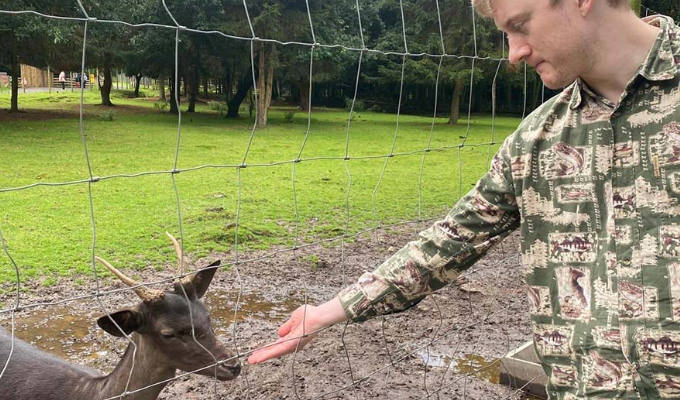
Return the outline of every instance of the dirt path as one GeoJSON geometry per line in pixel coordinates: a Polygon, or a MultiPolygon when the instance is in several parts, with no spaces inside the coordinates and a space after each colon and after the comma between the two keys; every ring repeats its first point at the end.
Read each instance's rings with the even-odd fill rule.
{"type": "MultiPolygon", "coordinates": [[[[245,366],[242,375],[234,381],[214,384],[212,379],[192,375],[180,378],[167,386],[160,399],[213,399],[216,391],[218,399],[465,399],[474,400],[523,398],[521,394],[498,384],[499,364],[496,360],[531,337],[527,317],[528,306],[520,274],[516,235],[510,237],[472,268],[463,289],[451,284],[407,312],[358,324],[334,327],[322,333],[313,343],[296,355],[255,366],[245,366]]],[[[346,282],[353,282],[363,271],[373,268],[413,237],[422,226],[410,225],[385,233],[372,234],[344,246],[345,262],[339,245],[327,246],[316,245],[292,252],[280,252],[263,259],[270,252],[240,254],[239,260],[260,259],[218,273],[206,298],[214,318],[217,333],[225,343],[238,346],[240,353],[246,353],[275,339],[276,328],[304,299],[313,304],[331,298],[343,285],[343,268],[346,282]],[[234,308],[240,291],[236,330],[233,325],[234,308]]],[[[62,357],[106,371],[111,370],[126,346],[123,340],[115,340],[97,328],[93,320],[105,309],[113,311],[135,302],[127,290],[102,298],[100,303],[91,298],[48,307],[35,307],[18,313],[16,327],[18,336],[62,357]]],[[[87,289],[64,282],[47,289],[35,286],[22,295],[21,304],[54,301],[88,293],[87,289]]],[[[170,276],[170,271],[140,273],[139,277],[152,280],[170,276]]],[[[108,281],[102,284],[102,291],[118,287],[118,282],[108,281]]],[[[213,254],[227,262],[235,260],[233,254],[213,254]]],[[[2,327],[9,328],[8,314],[0,316],[2,327]]]]}

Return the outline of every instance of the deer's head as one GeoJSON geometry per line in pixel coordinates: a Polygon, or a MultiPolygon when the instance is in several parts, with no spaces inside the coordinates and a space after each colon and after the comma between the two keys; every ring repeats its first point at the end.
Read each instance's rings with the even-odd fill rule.
{"type": "MultiPolygon", "coordinates": [[[[136,307],[119,311],[99,318],[98,325],[109,334],[120,337],[124,336],[122,330],[127,334],[135,332],[142,337],[145,346],[150,346],[149,353],[158,358],[158,364],[165,363],[168,367],[190,372],[201,369],[197,373],[208,376],[215,376],[221,381],[233,379],[240,373],[240,361],[235,355],[227,351],[223,344],[218,341],[212,327],[209,312],[200,299],[206,292],[220,263],[216,262],[194,274],[185,276],[175,281],[171,291],[163,291],[143,286],[125,275],[103,259],[96,257],[98,261],[104,265],[122,281],[133,288],[142,301],[136,307]],[[216,364],[216,367],[207,367],[216,364]]],[[[180,275],[185,274],[185,265],[180,246],[174,237],[168,233],[177,253],[180,275]]]]}

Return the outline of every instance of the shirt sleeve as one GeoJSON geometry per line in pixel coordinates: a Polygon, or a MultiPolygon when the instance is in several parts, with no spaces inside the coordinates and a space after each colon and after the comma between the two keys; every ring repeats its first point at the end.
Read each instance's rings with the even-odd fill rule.
{"type": "Polygon", "coordinates": [[[519,226],[520,216],[511,173],[510,154],[511,138],[515,135],[510,135],[493,158],[489,171],[480,179],[472,190],[462,197],[444,219],[436,222],[428,229],[420,233],[418,239],[407,244],[372,272],[366,272],[353,284],[340,291],[338,297],[349,319],[358,323],[376,316],[402,311],[416,304],[429,294],[444,286],[456,278],[460,272],[473,264],[493,246],[519,226]]]}

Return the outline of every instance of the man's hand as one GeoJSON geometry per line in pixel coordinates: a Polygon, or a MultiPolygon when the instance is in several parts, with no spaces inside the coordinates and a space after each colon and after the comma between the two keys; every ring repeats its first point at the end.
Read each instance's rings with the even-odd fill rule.
{"type": "Polygon", "coordinates": [[[337,297],[319,306],[305,305],[301,306],[294,311],[289,318],[278,330],[279,339],[268,345],[253,352],[247,360],[251,364],[258,363],[290,353],[302,348],[316,336],[318,330],[326,328],[336,323],[346,321],[347,317],[337,297]]]}

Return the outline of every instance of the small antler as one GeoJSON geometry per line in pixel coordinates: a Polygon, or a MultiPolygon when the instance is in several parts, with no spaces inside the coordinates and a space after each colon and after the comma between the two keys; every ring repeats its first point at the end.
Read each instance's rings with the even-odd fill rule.
{"type": "Polygon", "coordinates": [[[127,276],[114,267],[109,263],[105,260],[95,255],[95,259],[101,263],[115,275],[124,283],[129,286],[134,288],[135,293],[140,297],[143,301],[148,302],[162,298],[164,296],[164,292],[159,290],[143,286],[138,286],[141,284],[127,276]]]}
{"type": "MultiPolygon", "coordinates": [[[[173,244],[173,246],[177,255],[178,261],[178,267],[177,271],[178,275],[182,275],[186,274],[186,268],[183,255],[182,249],[180,245],[173,235],[166,231],[166,235],[169,237],[173,244]]],[[[183,284],[192,283],[192,276],[184,276],[179,279],[179,283],[183,284]]]]}

